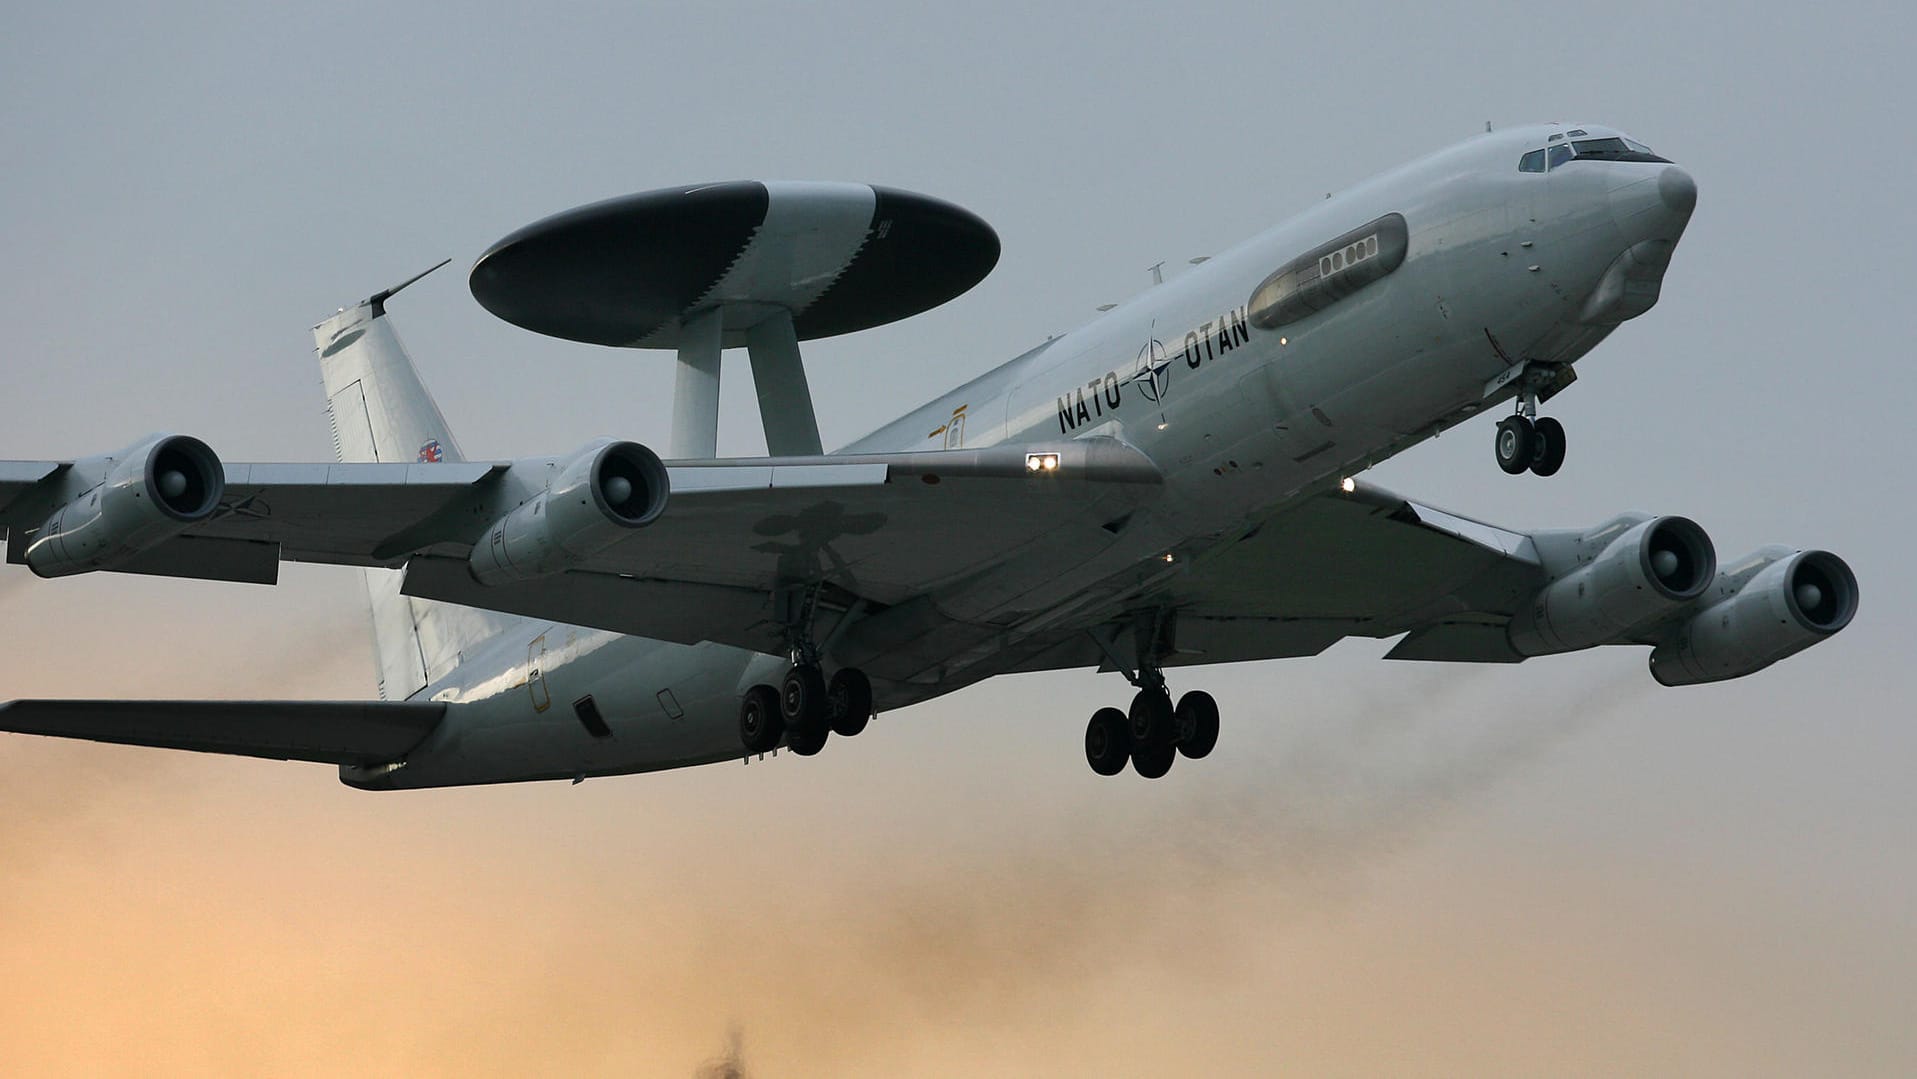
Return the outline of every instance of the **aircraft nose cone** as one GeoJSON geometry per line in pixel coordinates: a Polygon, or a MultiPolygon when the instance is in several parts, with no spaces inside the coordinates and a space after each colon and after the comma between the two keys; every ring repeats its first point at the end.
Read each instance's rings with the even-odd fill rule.
{"type": "Polygon", "coordinates": [[[1694,179],[1681,167],[1672,164],[1664,169],[1658,178],[1658,193],[1662,201],[1672,212],[1688,216],[1694,209],[1697,198],[1697,189],[1694,179]]]}
{"type": "Polygon", "coordinates": [[[1695,182],[1685,170],[1675,165],[1619,162],[1612,177],[1608,196],[1610,208],[1616,223],[1631,242],[1652,239],[1675,241],[1682,234],[1696,203],[1697,195],[1695,182]]]}

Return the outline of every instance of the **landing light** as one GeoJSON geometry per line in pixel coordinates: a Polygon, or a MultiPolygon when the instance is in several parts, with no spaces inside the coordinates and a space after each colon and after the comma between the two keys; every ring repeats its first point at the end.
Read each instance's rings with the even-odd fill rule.
{"type": "Polygon", "coordinates": [[[1029,472],[1036,473],[1055,472],[1059,466],[1060,459],[1058,453],[1034,453],[1026,455],[1026,467],[1029,472]]]}
{"type": "Polygon", "coordinates": [[[1355,493],[1356,485],[1355,479],[1350,477],[1345,477],[1340,482],[1340,487],[1343,492],[1347,494],[1355,493]]]}

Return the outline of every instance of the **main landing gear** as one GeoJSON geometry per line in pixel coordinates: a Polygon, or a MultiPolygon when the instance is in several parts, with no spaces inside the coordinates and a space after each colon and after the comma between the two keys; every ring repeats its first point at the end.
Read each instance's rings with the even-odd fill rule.
{"type": "MultiPolygon", "coordinates": [[[[855,736],[864,730],[873,714],[872,688],[868,678],[859,668],[840,668],[827,681],[820,660],[825,649],[817,642],[813,628],[818,612],[818,585],[782,589],[775,594],[791,664],[777,688],[764,684],[752,686],[741,699],[739,722],[741,743],[748,754],[768,753],[783,741],[796,754],[809,757],[821,751],[830,735],[855,736]]],[[[841,630],[856,613],[856,609],[841,616],[841,630]]]]}
{"type": "Polygon", "coordinates": [[[819,753],[832,732],[847,737],[863,732],[873,713],[872,689],[868,677],[856,668],[841,668],[827,681],[817,663],[798,662],[789,668],[779,687],[755,685],[743,696],[739,716],[740,739],[747,753],[764,753],[777,747],[783,738],[793,752],[806,757],[819,753]]]}
{"type": "Polygon", "coordinates": [[[1537,418],[1538,393],[1536,385],[1526,382],[1521,389],[1517,413],[1498,423],[1494,444],[1495,455],[1500,468],[1508,474],[1517,475],[1528,470],[1539,476],[1551,476],[1559,470],[1565,458],[1566,444],[1564,427],[1555,418],[1537,418]]]}
{"type": "Polygon", "coordinates": [[[1166,775],[1178,754],[1197,760],[1211,753],[1219,733],[1219,711],[1213,698],[1202,690],[1184,693],[1175,708],[1161,678],[1154,670],[1145,676],[1146,685],[1135,695],[1128,713],[1111,707],[1100,709],[1092,716],[1086,732],[1085,746],[1088,763],[1097,774],[1111,776],[1123,770],[1128,760],[1138,774],[1152,780],[1166,775]]]}

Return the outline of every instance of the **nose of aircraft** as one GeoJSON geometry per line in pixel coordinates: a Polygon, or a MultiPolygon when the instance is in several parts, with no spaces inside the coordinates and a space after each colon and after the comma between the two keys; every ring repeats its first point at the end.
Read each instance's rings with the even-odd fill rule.
{"type": "Polygon", "coordinates": [[[1622,170],[1609,191],[1609,198],[1613,214],[1619,226],[1634,239],[1657,238],[1675,240],[1683,230],[1695,207],[1697,196],[1696,184],[1688,172],[1676,165],[1664,164],[1622,170]]]}
{"type": "Polygon", "coordinates": [[[1688,216],[1696,206],[1697,190],[1695,182],[1688,172],[1675,165],[1668,165],[1659,173],[1658,184],[1659,196],[1668,208],[1675,213],[1688,216]]]}

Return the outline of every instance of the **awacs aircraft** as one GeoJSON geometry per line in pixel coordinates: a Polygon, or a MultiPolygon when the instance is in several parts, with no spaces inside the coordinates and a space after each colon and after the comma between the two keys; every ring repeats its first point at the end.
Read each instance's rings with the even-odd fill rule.
{"type": "Polygon", "coordinates": [[[1538,412],[1607,334],[1652,307],[1697,195],[1687,171],[1614,129],[1556,123],[1485,134],[1371,179],[825,455],[797,343],[905,317],[965,292],[997,262],[997,235],[970,212],[921,195],[848,183],[727,183],[650,192],[562,213],[506,237],[474,264],[469,287],[483,307],[524,328],[581,341],[676,351],[673,428],[666,460],[635,441],[597,441],[559,457],[469,461],[399,345],[381,292],[315,328],[338,464],[226,464],[201,440],[172,434],[83,461],[0,463],[0,516],[11,559],[48,578],[98,570],[271,583],[281,559],[366,567],[382,701],[15,701],[0,707],[0,730],[337,764],[347,785],[385,789],[624,774],[743,758],[785,747],[804,756],[863,730],[875,709],[900,709],[1002,673],[1097,666],[1134,686],[1127,710],[1097,708],[1084,742],[1092,769],[1156,777],[1215,746],[1219,709],[1201,688],[1170,694],[1206,664],[1313,655],[1346,636],[1395,637],[1394,659],[1499,663],[1611,644],[1650,646],[1650,674],[1674,687],[1752,674],[1845,628],[1859,601],[1854,575],[1835,554],[1769,546],[1721,567],[1706,532],[1685,517],[1624,514],[1589,528],[1521,533],[1461,517],[1351,479],[1368,466],[1474,416],[1496,411],[1495,462],[1507,472],[1552,475],[1565,457],[1563,426],[1538,412]],[[716,459],[720,358],[727,347],[748,349],[769,457],[716,459]]]}

